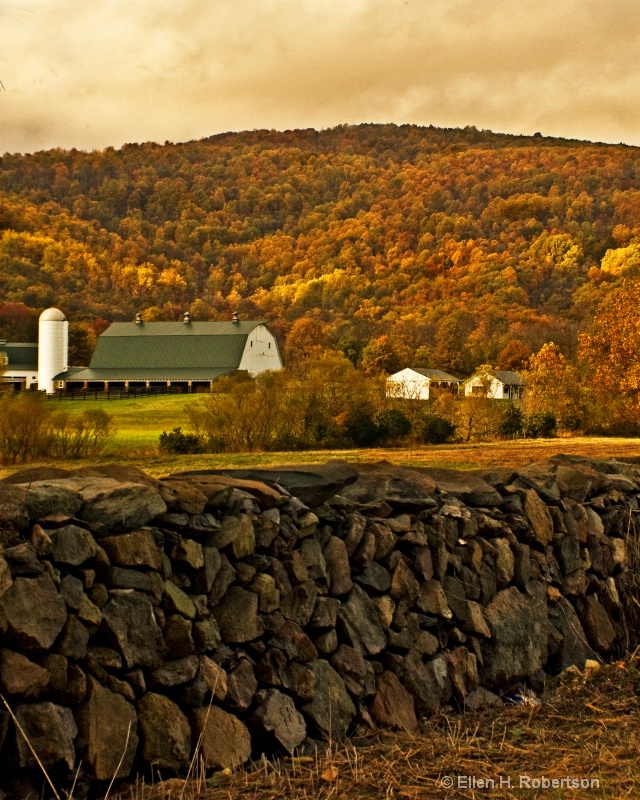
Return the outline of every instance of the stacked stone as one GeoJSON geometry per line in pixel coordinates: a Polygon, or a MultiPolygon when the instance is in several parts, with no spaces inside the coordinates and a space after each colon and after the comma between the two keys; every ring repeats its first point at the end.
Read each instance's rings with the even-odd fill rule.
{"type": "Polygon", "coordinates": [[[540,684],[546,675],[638,643],[635,559],[640,466],[616,461],[595,462],[559,456],[519,471],[497,470],[481,474],[399,468],[386,464],[352,467],[342,463],[291,470],[177,475],[158,481],[135,469],[115,466],[76,471],[28,469],[0,483],[0,688],[18,724],[4,708],[0,711],[0,759],[16,768],[0,776],[6,782],[35,772],[36,759],[20,727],[44,764],[62,776],[80,764],[86,780],[106,781],[155,768],[164,773],[186,771],[195,755],[208,769],[233,768],[262,753],[292,752],[311,738],[341,739],[357,724],[379,724],[413,731],[419,718],[447,704],[471,708],[493,702],[520,679],[540,684]]]}

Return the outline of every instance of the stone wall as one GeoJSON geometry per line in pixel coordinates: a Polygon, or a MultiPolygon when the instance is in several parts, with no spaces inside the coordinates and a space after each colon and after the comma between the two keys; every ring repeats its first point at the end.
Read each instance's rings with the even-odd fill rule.
{"type": "Polygon", "coordinates": [[[524,469],[474,473],[398,468],[385,463],[354,468],[342,462],[283,470],[188,473],[157,481],[133,468],[113,466],[69,472],[56,469],[25,470],[0,483],[0,690],[13,714],[0,706],[0,783],[12,798],[30,781],[41,782],[30,747],[17,729],[18,723],[50,772],[62,786],[79,764],[84,785],[158,770],[164,777],[187,770],[195,751],[208,769],[233,768],[262,753],[290,753],[315,739],[344,737],[358,725],[380,725],[413,730],[419,719],[445,705],[475,709],[522,681],[539,688],[546,676],[591,658],[606,658],[640,643],[636,596],[638,545],[636,529],[640,491],[640,465],[559,456],[524,469]]]}

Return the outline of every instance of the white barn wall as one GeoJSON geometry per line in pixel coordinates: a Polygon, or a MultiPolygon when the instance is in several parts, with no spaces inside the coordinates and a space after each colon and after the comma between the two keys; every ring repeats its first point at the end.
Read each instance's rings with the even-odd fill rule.
{"type": "Polygon", "coordinates": [[[397,398],[421,400],[429,400],[430,379],[416,372],[410,368],[406,368],[394,374],[387,380],[386,389],[387,396],[397,398]]]}
{"type": "Polygon", "coordinates": [[[282,369],[283,365],[276,340],[264,325],[259,325],[248,335],[247,340],[238,370],[246,370],[253,375],[269,370],[276,371],[282,369]]]}

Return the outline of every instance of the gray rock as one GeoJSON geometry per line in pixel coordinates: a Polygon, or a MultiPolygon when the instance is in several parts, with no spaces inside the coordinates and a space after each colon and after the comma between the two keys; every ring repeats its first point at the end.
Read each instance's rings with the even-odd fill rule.
{"type": "Polygon", "coordinates": [[[40,649],[46,650],[51,647],[65,624],[67,617],[66,604],[56,589],[52,579],[47,572],[37,578],[17,578],[0,599],[0,631],[4,626],[10,641],[27,650],[40,649]]]}
{"type": "Polygon", "coordinates": [[[24,735],[17,733],[18,766],[22,768],[37,767],[38,763],[32,751],[37,753],[40,761],[46,769],[62,763],[71,771],[75,764],[75,750],[74,743],[78,730],[71,710],[50,702],[20,705],[17,709],[16,716],[24,735]]]}
{"type": "Polygon", "coordinates": [[[236,586],[231,586],[226,593],[219,604],[213,609],[213,613],[218,623],[222,639],[226,643],[239,643],[251,641],[259,637],[263,631],[263,622],[258,616],[258,598],[256,594],[236,586]]]}
{"type": "Polygon", "coordinates": [[[305,716],[322,736],[341,741],[345,738],[347,731],[356,712],[354,705],[339,674],[324,660],[310,661],[308,665],[314,675],[316,690],[312,700],[304,705],[301,710],[305,716]]]}
{"type": "Polygon", "coordinates": [[[318,595],[318,590],[313,580],[308,580],[295,587],[281,598],[281,609],[283,616],[294,621],[302,627],[306,626],[309,622],[313,613],[318,595]]]}
{"type": "Polygon", "coordinates": [[[138,745],[137,717],[134,707],[120,695],[105,689],[94,677],[90,676],[87,679],[87,697],[77,714],[81,736],[86,745],[84,756],[85,770],[91,778],[100,781],[125,778],[130,775],[138,745]]]}
{"type": "Polygon", "coordinates": [[[597,652],[606,653],[610,651],[616,638],[615,630],[610,618],[602,604],[598,600],[595,595],[577,599],[576,605],[579,617],[582,623],[589,642],[597,652]]]}
{"type": "Polygon", "coordinates": [[[445,619],[452,619],[452,612],[449,606],[448,600],[441,583],[436,580],[428,580],[423,583],[420,588],[420,593],[416,604],[419,609],[425,613],[442,617],[445,619]]]}
{"type": "Polygon", "coordinates": [[[338,611],[338,624],[346,640],[355,648],[370,655],[374,655],[381,652],[386,647],[386,637],[380,622],[376,608],[365,592],[356,584],[338,611]]]}
{"type": "Polygon", "coordinates": [[[389,671],[385,671],[376,679],[376,693],[369,708],[371,714],[374,720],[383,727],[412,732],[417,730],[418,724],[412,696],[402,685],[396,675],[389,671]]]}
{"type": "Polygon", "coordinates": [[[194,655],[170,661],[165,661],[163,665],[152,672],[149,678],[149,684],[154,687],[168,688],[184,684],[194,679],[198,671],[199,663],[198,657],[194,655]]]}
{"type": "Polygon", "coordinates": [[[142,567],[158,571],[162,569],[161,552],[150,529],[143,529],[115,536],[111,536],[101,539],[101,545],[107,554],[112,564],[121,567],[142,567]]]}
{"type": "Polygon", "coordinates": [[[356,482],[342,490],[341,495],[352,501],[367,505],[375,505],[386,502],[403,509],[419,509],[435,506],[433,497],[438,491],[436,483],[430,476],[428,470],[408,468],[393,466],[385,462],[375,464],[357,464],[358,478],[356,482]]]}
{"type": "Polygon", "coordinates": [[[529,584],[536,595],[523,594],[513,587],[500,591],[485,609],[485,618],[491,632],[492,638],[483,644],[484,667],[483,671],[484,679],[490,687],[504,685],[515,679],[531,676],[543,667],[547,658],[547,618],[546,595],[542,584],[529,584]]]}
{"type": "Polygon", "coordinates": [[[128,669],[139,666],[154,669],[160,665],[165,649],[162,633],[155,620],[151,603],[146,595],[131,592],[131,594],[123,594],[112,597],[102,610],[105,628],[111,639],[123,655],[128,669]]]}
{"type": "Polygon", "coordinates": [[[228,674],[227,681],[227,685],[226,704],[231,708],[238,711],[245,711],[250,706],[258,686],[251,663],[247,659],[243,658],[239,662],[237,666],[228,674]]]}
{"type": "Polygon", "coordinates": [[[222,770],[227,769],[234,769],[243,764],[248,760],[251,754],[251,736],[246,726],[236,717],[215,706],[196,708],[192,713],[193,736],[201,741],[201,752],[205,768],[222,770]]]}
{"type": "Polygon", "coordinates": [[[487,507],[500,506],[502,502],[502,497],[494,487],[484,479],[482,472],[476,473],[471,471],[459,472],[454,470],[425,468],[420,471],[430,476],[435,482],[440,490],[460,499],[465,504],[476,507],[487,507]]]}
{"type": "Polygon", "coordinates": [[[191,731],[187,719],[178,706],[168,698],[159,694],[147,692],[137,704],[141,742],[141,754],[144,761],[161,769],[179,770],[188,766],[191,753],[191,731]]]}
{"type": "Polygon", "coordinates": [[[297,711],[293,701],[290,697],[275,689],[271,689],[266,692],[266,697],[258,706],[251,717],[252,728],[256,731],[260,739],[261,748],[266,746],[268,751],[283,749],[290,754],[303,742],[306,736],[306,726],[303,716],[297,711]]]}
{"type": "Polygon", "coordinates": [[[530,524],[533,531],[534,538],[539,544],[546,545],[551,541],[553,536],[553,522],[551,516],[547,507],[534,489],[526,490],[524,505],[524,513],[530,524]]]}
{"type": "Polygon", "coordinates": [[[79,493],[66,486],[64,482],[59,480],[49,481],[44,480],[23,484],[26,491],[24,504],[31,520],[38,520],[50,514],[62,514],[73,518],[80,509],[83,501],[79,493]]]}
{"type": "Polygon", "coordinates": [[[172,581],[167,579],[164,584],[164,607],[167,612],[171,614],[177,613],[191,620],[195,619],[197,613],[195,605],[189,596],[172,581]]]}
{"type": "Polygon", "coordinates": [[[49,675],[46,669],[36,664],[20,653],[4,649],[0,653],[0,684],[4,692],[21,698],[38,697],[49,684],[49,675]]]}
{"type": "Polygon", "coordinates": [[[369,590],[375,593],[383,593],[389,590],[391,586],[391,573],[375,560],[360,575],[356,576],[355,581],[366,590],[369,590]]]}
{"type": "Polygon", "coordinates": [[[340,606],[340,602],[337,598],[321,597],[317,597],[316,605],[309,624],[311,628],[330,628],[335,627],[337,620],[337,614],[340,606]]]}
{"type": "Polygon", "coordinates": [[[483,688],[479,688],[467,695],[464,699],[463,707],[465,712],[475,712],[502,705],[502,701],[499,696],[488,690],[483,688]]]}
{"type": "Polygon", "coordinates": [[[586,659],[594,658],[594,652],[588,642],[580,621],[571,603],[565,598],[561,597],[556,604],[549,604],[549,620],[561,635],[553,660],[556,666],[556,671],[559,672],[573,665],[583,670],[586,659]]]}
{"type": "Polygon", "coordinates": [[[376,690],[375,675],[372,665],[364,659],[360,651],[341,643],[331,656],[330,663],[342,678],[349,693],[358,698],[363,698],[373,694],[376,690]]]}
{"type": "Polygon", "coordinates": [[[323,549],[323,556],[325,560],[328,579],[329,594],[334,597],[339,597],[344,595],[351,591],[353,584],[351,577],[351,568],[349,562],[346,545],[344,541],[332,535],[323,549]]]}
{"type": "Polygon", "coordinates": [[[435,712],[450,699],[452,688],[448,673],[448,667],[447,660],[444,654],[439,654],[425,662],[424,662],[420,653],[411,652],[405,658],[402,663],[401,681],[414,700],[416,709],[419,715],[427,715],[435,712]]]}
{"type": "Polygon", "coordinates": [[[52,554],[55,562],[72,566],[79,566],[88,560],[95,557],[98,553],[98,546],[90,532],[75,525],[69,525],[53,531],[50,536],[52,543],[52,554]]]}

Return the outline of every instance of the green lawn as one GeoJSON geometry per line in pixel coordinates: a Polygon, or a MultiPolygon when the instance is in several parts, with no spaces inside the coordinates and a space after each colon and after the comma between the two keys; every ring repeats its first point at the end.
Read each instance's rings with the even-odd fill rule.
{"type": "Polygon", "coordinates": [[[72,414],[79,414],[88,409],[101,408],[113,416],[116,428],[116,434],[110,449],[111,455],[120,457],[158,454],[158,438],[162,432],[177,427],[188,428],[188,419],[185,409],[187,405],[196,401],[195,395],[163,395],[154,397],[141,397],[134,399],[54,401],[49,401],[52,406],[72,414]]]}

